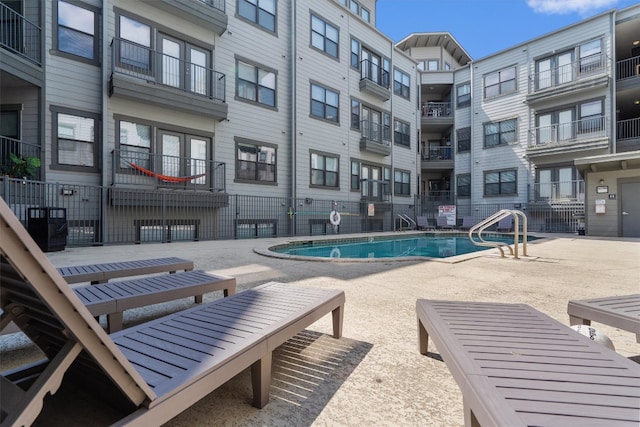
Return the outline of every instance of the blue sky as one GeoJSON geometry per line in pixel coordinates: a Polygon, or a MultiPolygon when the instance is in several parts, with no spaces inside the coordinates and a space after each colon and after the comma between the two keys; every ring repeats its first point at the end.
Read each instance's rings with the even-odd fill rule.
{"type": "Polygon", "coordinates": [[[478,59],[509,47],[556,30],[612,8],[621,9],[639,3],[634,0],[377,0],[377,28],[397,43],[413,32],[449,31],[473,59],[478,59]]]}

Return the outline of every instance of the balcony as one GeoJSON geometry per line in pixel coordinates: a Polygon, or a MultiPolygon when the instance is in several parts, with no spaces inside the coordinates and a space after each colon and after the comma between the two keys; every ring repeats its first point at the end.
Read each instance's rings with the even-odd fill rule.
{"type": "Polygon", "coordinates": [[[450,102],[426,102],[421,105],[421,126],[429,126],[429,132],[433,132],[435,133],[442,132],[446,129],[452,126],[454,121],[452,103],[450,102]]]}
{"type": "Polygon", "coordinates": [[[377,97],[383,101],[386,101],[390,99],[390,91],[389,72],[383,69],[379,65],[367,60],[363,60],[360,64],[361,77],[359,85],[360,90],[367,92],[377,97]]]}
{"type": "Polygon", "coordinates": [[[133,188],[138,187],[146,189],[154,189],[163,188],[196,191],[207,191],[215,193],[222,193],[226,191],[225,172],[226,167],[225,163],[203,159],[172,156],[152,153],[147,151],[112,150],[112,185],[133,188]]]}
{"type": "Polygon", "coordinates": [[[22,15],[13,10],[4,3],[0,2],[0,47],[10,54],[2,53],[1,67],[0,68],[33,83],[42,82],[44,77],[41,65],[42,32],[40,27],[31,22],[22,15]]]}
{"type": "Polygon", "coordinates": [[[640,150],[640,118],[635,118],[633,119],[618,121],[616,125],[617,127],[617,143],[616,152],[622,152],[640,150]]]}
{"type": "Polygon", "coordinates": [[[155,7],[166,11],[175,16],[183,18],[189,22],[195,23],[212,31],[221,36],[227,30],[228,22],[228,18],[225,11],[225,0],[142,0],[145,2],[151,4],[155,7]]]}
{"type": "Polygon", "coordinates": [[[391,152],[391,132],[390,127],[368,120],[364,120],[360,122],[361,135],[360,144],[360,150],[382,155],[387,157],[391,152]]]}
{"type": "Polygon", "coordinates": [[[533,202],[548,202],[551,204],[559,204],[573,202],[584,202],[585,190],[585,184],[583,180],[574,180],[570,181],[561,181],[541,183],[535,183],[533,186],[533,202]]]}
{"type": "Polygon", "coordinates": [[[621,81],[626,80],[632,78],[640,78],[640,56],[634,57],[619,61],[616,64],[616,80],[621,81]]]}
{"type": "MultiPolygon", "coordinates": [[[[39,159],[41,158],[41,148],[38,144],[33,144],[0,135],[0,175],[7,174],[11,174],[12,164],[10,154],[12,153],[23,159],[26,159],[32,157],[39,159]]],[[[37,180],[41,178],[41,170],[38,168],[35,176],[29,177],[31,179],[35,179],[37,180]]],[[[18,176],[15,178],[22,178],[22,176],[18,176]]]]}
{"type": "Polygon", "coordinates": [[[527,102],[532,103],[552,97],[562,96],[587,89],[592,89],[598,87],[605,87],[609,84],[608,67],[608,59],[606,55],[602,54],[595,54],[564,65],[534,73],[529,76],[529,80],[527,102]]]}
{"type": "Polygon", "coordinates": [[[440,170],[453,169],[454,165],[452,155],[452,147],[450,146],[441,146],[435,147],[433,146],[429,147],[427,152],[421,154],[421,169],[440,170]]]}
{"type": "Polygon", "coordinates": [[[528,156],[544,155],[589,150],[606,150],[609,146],[609,138],[607,126],[608,120],[607,116],[599,116],[560,124],[556,124],[534,128],[529,130],[529,141],[527,151],[528,156]]]}
{"type": "Polygon", "coordinates": [[[199,115],[221,121],[227,117],[228,107],[225,101],[225,75],[203,65],[183,60],[123,39],[113,39],[111,46],[111,75],[109,83],[109,96],[115,96],[166,108],[199,115]]]}

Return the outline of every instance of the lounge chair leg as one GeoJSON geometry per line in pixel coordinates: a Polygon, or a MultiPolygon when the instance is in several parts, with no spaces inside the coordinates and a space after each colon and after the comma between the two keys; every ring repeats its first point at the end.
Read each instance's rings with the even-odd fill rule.
{"type": "Polygon", "coordinates": [[[268,351],[266,355],[261,359],[255,362],[251,366],[251,372],[253,392],[254,399],[253,406],[254,406],[260,409],[264,407],[269,401],[269,391],[271,379],[272,352],[268,351]]]}
{"type": "Polygon", "coordinates": [[[588,319],[584,319],[580,317],[570,315],[570,325],[576,325],[580,324],[585,325],[590,325],[591,323],[592,322],[588,319]]]}
{"type": "Polygon", "coordinates": [[[203,295],[197,295],[194,297],[195,301],[196,304],[204,302],[203,301],[203,295]]]}
{"type": "Polygon", "coordinates": [[[332,311],[333,329],[333,337],[338,339],[342,337],[343,321],[343,315],[344,307],[345,306],[341,305],[332,311]]]}
{"type": "Polygon", "coordinates": [[[113,313],[107,315],[107,333],[111,333],[122,330],[123,326],[123,312],[113,313]]]}
{"type": "Polygon", "coordinates": [[[425,355],[427,355],[428,351],[428,333],[418,318],[418,336],[419,350],[420,354],[425,355]]]}

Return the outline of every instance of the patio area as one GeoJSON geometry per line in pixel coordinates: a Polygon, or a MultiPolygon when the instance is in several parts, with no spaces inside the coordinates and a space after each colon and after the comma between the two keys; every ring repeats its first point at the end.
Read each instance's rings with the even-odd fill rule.
{"type": "MultiPolygon", "coordinates": [[[[238,292],[269,281],[295,282],[314,287],[342,289],[346,294],[343,338],[336,340],[330,337],[332,325],[328,316],[279,348],[275,356],[270,404],[260,410],[253,407],[249,370],[245,371],[169,422],[167,426],[324,426],[376,425],[413,426],[464,426],[461,391],[435,349],[432,357],[421,356],[418,351],[415,305],[417,298],[526,303],[568,326],[567,304],[568,300],[637,293],[640,274],[640,239],[611,239],[554,234],[530,244],[527,250],[531,258],[520,260],[499,258],[495,249],[479,253],[461,262],[421,261],[396,262],[389,260],[367,263],[295,261],[261,256],[253,250],[301,238],[194,242],[77,248],[46,254],[56,266],[175,256],[193,260],[195,268],[236,277],[238,292]]],[[[36,425],[51,426],[109,425],[122,417],[104,402],[88,397],[83,391],[64,385],[60,391],[48,400],[36,425]]],[[[0,335],[1,369],[36,359],[38,355],[20,334],[0,335]]],[[[613,341],[617,352],[640,363],[640,346],[632,333],[593,323],[613,341]]],[[[125,312],[124,326],[192,306],[191,298],[125,312]]],[[[217,292],[205,296],[205,300],[222,297],[217,292]]]]}

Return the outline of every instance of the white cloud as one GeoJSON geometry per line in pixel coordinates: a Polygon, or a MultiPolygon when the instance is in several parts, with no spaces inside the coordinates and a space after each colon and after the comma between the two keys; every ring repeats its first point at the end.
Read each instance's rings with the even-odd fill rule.
{"type": "Polygon", "coordinates": [[[538,13],[551,14],[567,14],[577,12],[581,15],[586,15],[595,10],[611,7],[617,3],[617,0],[527,0],[528,6],[538,13]]]}

